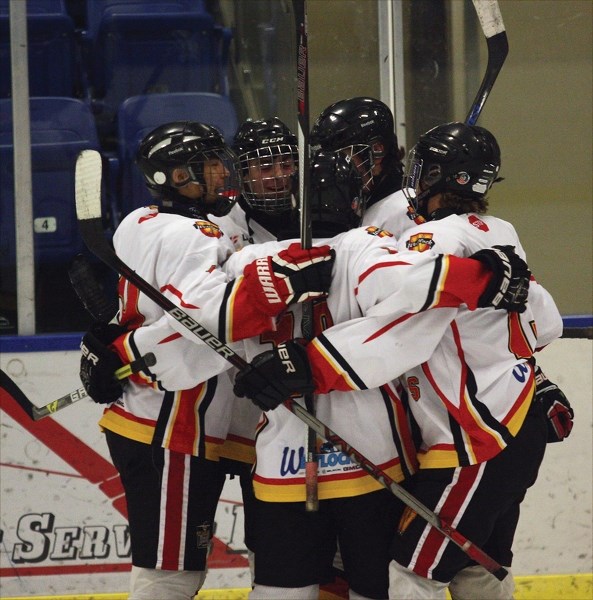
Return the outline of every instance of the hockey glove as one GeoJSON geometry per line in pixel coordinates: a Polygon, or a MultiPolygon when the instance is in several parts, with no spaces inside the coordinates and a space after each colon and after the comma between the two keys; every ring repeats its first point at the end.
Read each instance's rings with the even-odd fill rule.
{"type": "Polygon", "coordinates": [[[108,347],[112,342],[126,332],[126,329],[114,324],[108,324],[101,322],[95,322],[81,340],[81,347],[80,378],[87,393],[96,403],[105,404],[113,402],[121,396],[123,391],[123,383],[115,378],[114,372],[124,364],[116,353],[108,347]]]}
{"type": "Polygon", "coordinates": [[[514,246],[494,246],[493,248],[481,250],[469,257],[483,263],[492,273],[492,277],[487,287],[478,300],[478,307],[482,308],[489,307],[520,313],[525,312],[529,289],[529,283],[531,274],[526,263],[514,252],[514,246]]]}
{"type": "Polygon", "coordinates": [[[548,379],[539,366],[535,366],[536,396],[536,401],[540,402],[546,412],[548,435],[547,439],[548,443],[560,442],[569,436],[573,426],[574,411],[564,393],[552,382],[548,379]]]}
{"type": "Polygon", "coordinates": [[[331,276],[335,252],[326,245],[305,250],[297,243],[293,243],[286,249],[273,256],[263,257],[255,260],[244,268],[245,282],[253,287],[253,298],[261,307],[265,314],[275,316],[288,305],[295,302],[303,302],[313,298],[327,295],[331,284],[331,276]]]}
{"type": "Polygon", "coordinates": [[[272,350],[264,352],[255,357],[248,367],[237,374],[234,387],[235,394],[240,397],[247,397],[263,411],[273,410],[293,395],[300,395],[314,392],[314,387],[311,370],[305,348],[298,341],[290,340],[272,350]]]}

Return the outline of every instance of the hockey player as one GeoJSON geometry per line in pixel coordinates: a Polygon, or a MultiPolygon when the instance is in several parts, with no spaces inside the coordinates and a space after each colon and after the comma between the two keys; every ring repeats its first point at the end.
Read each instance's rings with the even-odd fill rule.
{"type": "MultiPolygon", "coordinates": [[[[236,132],[232,148],[237,155],[240,190],[238,201],[228,215],[211,218],[233,242],[237,251],[247,244],[256,244],[298,235],[298,211],[294,190],[298,167],[298,150],[296,137],[278,117],[265,119],[248,119],[241,124],[236,132]]],[[[252,501],[253,497],[251,469],[255,459],[255,431],[261,412],[256,406],[238,398],[234,405],[226,441],[220,449],[221,465],[226,472],[232,476],[238,475],[240,479],[244,509],[245,543],[248,549],[251,570],[253,571],[252,501]]],[[[184,354],[190,350],[183,350],[184,354]]]]}
{"type": "MultiPolygon", "coordinates": [[[[218,463],[218,450],[228,431],[233,395],[226,371],[230,365],[122,278],[119,289],[121,302],[118,326],[95,325],[84,337],[80,376],[89,394],[96,402],[108,404],[100,422],[126,494],[132,551],[131,599],[163,598],[185,600],[193,597],[203,582],[215,510],[225,476],[218,463]],[[114,369],[149,350],[156,353],[160,379],[148,370],[134,376],[124,388],[111,377],[114,369]],[[195,351],[187,357],[168,350],[180,336],[188,336],[195,351]]],[[[141,142],[137,161],[156,204],[135,210],[124,219],[114,235],[114,247],[120,258],[218,337],[229,342],[273,329],[273,318],[289,304],[327,291],[332,255],[326,247],[305,251],[293,246],[273,258],[270,271],[254,269],[231,280],[218,268],[235,249],[228,238],[206,217],[207,213],[224,215],[233,207],[237,192],[235,157],[214,128],[195,122],[173,122],[155,129],[141,142]]]]}
{"type": "MultiPolygon", "coordinates": [[[[387,597],[389,560],[387,549],[400,507],[393,496],[342,453],[320,441],[319,454],[319,513],[305,513],[304,464],[305,426],[293,416],[280,410],[265,413],[258,429],[254,483],[256,497],[255,584],[250,599],[318,598],[319,584],[331,579],[336,545],[339,541],[351,598],[383,598],[387,597]]],[[[314,237],[321,237],[341,226],[345,232],[332,238],[329,243],[337,252],[332,285],[327,301],[314,303],[315,328],[318,332],[335,323],[357,320],[377,303],[404,302],[408,310],[468,303],[473,307],[491,305],[492,298],[500,296],[502,263],[509,261],[524,277],[515,274],[510,286],[515,291],[527,282],[525,265],[510,254],[487,252],[482,256],[498,272],[486,286],[484,266],[478,261],[461,262],[453,257],[427,257],[428,262],[418,261],[414,253],[406,253],[407,260],[398,260],[392,235],[372,227],[349,230],[359,223],[364,202],[360,189],[360,177],[350,161],[338,154],[320,152],[312,162],[310,198],[314,237]],[[463,272],[465,268],[475,269],[472,274],[463,272]],[[441,261],[448,267],[440,272],[441,261]],[[465,275],[471,283],[461,282],[465,275]]],[[[414,468],[415,450],[407,433],[407,421],[395,387],[388,383],[381,388],[361,390],[356,393],[329,392],[315,400],[317,416],[397,480],[414,468]]],[[[285,356],[286,340],[300,334],[301,311],[290,309],[278,319],[277,333],[245,341],[248,358],[267,348],[273,348],[262,355],[265,363],[270,355],[277,358],[276,369],[260,371],[258,366],[238,374],[235,389],[239,395],[250,395],[266,412],[291,395],[288,389],[300,393],[310,391],[301,345],[290,345],[288,360],[297,380],[276,390],[275,383],[286,377],[280,356],[285,356]]],[[[232,275],[235,262],[240,271],[242,262],[263,251],[266,246],[248,246],[228,260],[224,268],[232,275]]],[[[418,330],[409,342],[417,340],[418,330]]]]}
{"type": "MultiPolygon", "coordinates": [[[[522,314],[488,310],[470,311],[466,308],[446,308],[412,316],[407,309],[392,302],[377,303],[367,311],[367,318],[335,325],[308,344],[306,363],[299,345],[290,342],[283,349],[283,360],[295,356],[296,372],[284,376],[276,353],[270,352],[253,360],[255,375],[248,372],[241,391],[272,408],[275,402],[310,385],[321,394],[334,390],[367,390],[401,374],[403,365],[419,350],[427,353],[416,368],[403,368],[412,414],[420,428],[422,444],[418,457],[421,470],[412,478],[412,494],[504,565],[510,566],[512,541],[521,502],[528,487],[534,483],[546,444],[546,423],[541,394],[535,395],[534,373],[529,361],[534,350],[552,341],[561,334],[562,321],[552,298],[532,281],[527,309],[522,314]],[[257,387],[256,375],[267,377],[271,371],[277,377],[275,386],[257,387]]],[[[501,154],[493,136],[484,129],[456,123],[436,128],[422,137],[411,153],[405,184],[418,192],[410,197],[415,212],[430,222],[409,231],[399,251],[419,250],[429,256],[436,247],[463,256],[484,256],[485,248],[495,243],[514,246],[524,255],[512,225],[485,214],[485,195],[498,175],[501,154]]],[[[390,598],[445,598],[445,588],[458,575],[450,587],[453,598],[511,598],[512,576],[501,583],[479,566],[472,568],[467,555],[407,509],[392,544],[390,598]]],[[[549,419],[564,436],[570,432],[571,409],[560,401],[557,393],[549,419]]]]}
{"type": "Polygon", "coordinates": [[[403,150],[399,148],[395,132],[393,115],[389,107],[379,100],[371,97],[355,97],[335,102],[320,113],[311,131],[311,144],[320,146],[324,150],[337,151],[352,157],[362,176],[369,197],[362,225],[371,225],[383,228],[391,233],[398,239],[404,230],[414,225],[413,214],[408,210],[409,204],[401,189],[403,168],[402,164],[403,150]]]}
{"type": "MultiPolygon", "coordinates": [[[[422,431],[421,470],[412,482],[412,491],[420,498],[440,506],[447,498],[440,516],[456,519],[468,536],[509,569],[512,559],[512,543],[526,489],[534,484],[547,441],[559,441],[571,433],[573,412],[564,394],[535,367],[535,394],[523,398],[511,385],[531,376],[532,366],[523,362],[505,373],[496,374],[495,367],[512,354],[535,365],[530,350],[543,347],[561,334],[562,323],[552,298],[532,280],[529,300],[536,316],[537,340],[525,348],[520,338],[532,323],[510,316],[506,323],[486,315],[478,330],[470,315],[459,314],[436,353],[424,364],[406,373],[403,382],[416,400],[411,409],[422,431]],[[450,419],[446,404],[464,410],[463,402],[457,404],[451,384],[465,380],[469,395],[467,407],[474,406],[479,413],[460,422],[460,431],[467,431],[472,442],[460,445],[456,428],[445,428],[450,419]],[[508,349],[498,338],[508,328],[508,349]],[[483,361],[479,359],[485,343],[491,348],[483,361]],[[487,434],[475,435],[477,428],[482,426],[487,434]],[[524,412],[522,423],[513,423],[524,412]],[[443,426],[438,434],[437,422],[443,426]]],[[[405,190],[416,189],[409,197],[412,207],[427,222],[405,232],[399,247],[422,252],[427,249],[465,256],[494,243],[513,244],[524,258],[525,254],[512,225],[487,214],[488,203],[484,196],[500,167],[500,150],[494,136],[484,128],[449,122],[423,134],[411,152],[406,167],[405,190]]],[[[512,597],[514,586],[511,574],[502,583],[480,566],[464,568],[465,556],[449,544],[443,553],[442,540],[423,537],[421,523],[404,524],[393,546],[392,598],[433,598],[439,590],[444,599],[444,583],[452,579],[449,588],[453,600],[474,597],[504,599],[512,597]]]]}
{"type": "Polygon", "coordinates": [[[298,207],[294,194],[298,163],[298,149],[296,137],[278,117],[273,118],[254,120],[248,119],[241,124],[236,133],[232,147],[238,158],[241,193],[235,206],[227,216],[213,219],[234,242],[237,250],[248,243],[260,243],[275,240],[295,237],[298,233],[298,207]]]}

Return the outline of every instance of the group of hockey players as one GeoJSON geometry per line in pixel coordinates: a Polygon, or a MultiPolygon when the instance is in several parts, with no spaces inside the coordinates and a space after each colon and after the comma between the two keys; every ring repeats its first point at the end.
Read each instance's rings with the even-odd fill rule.
{"type": "Polygon", "coordinates": [[[229,148],[216,128],[197,122],[168,122],[148,134],[140,144],[136,160],[155,202],[125,216],[113,238],[115,251],[123,261],[246,361],[246,368],[238,369],[121,277],[117,323],[95,323],[83,337],[80,376],[91,398],[106,406],[100,424],[125,490],[132,549],[131,600],[192,599],[204,582],[216,508],[227,473],[240,476],[245,510],[245,542],[254,564],[251,599],[318,599],[321,586],[332,582],[338,561],[351,599],[443,599],[447,588],[453,598],[512,598],[512,542],[525,492],[535,482],[547,442],[563,440],[571,431],[573,412],[563,393],[540,370],[532,355],[562,334],[562,319],[551,296],[531,275],[513,225],[487,214],[486,194],[498,177],[502,157],[495,137],[484,128],[454,122],[438,126],[420,136],[403,166],[390,109],[375,98],[357,97],[333,103],[318,116],[311,133],[312,152],[307,193],[313,238],[311,249],[302,247],[299,236],[298,153],[296,136],[277,118],[244,121],[229,148]],[[339,449],[319,437],[316,444],[318,511],[305,510],[306,425],[282,406],[288,400],[304,404],[304,396],[312,397],[314,415],[427,506],[510,571],[502,581],[469,557],[339,449]],[[112,377],[115,369],[149,352],[155,353],[156,363],[122,382],[112,377]],[[303,340],[303,303],[309,303],[314,336],[303,340]]]}

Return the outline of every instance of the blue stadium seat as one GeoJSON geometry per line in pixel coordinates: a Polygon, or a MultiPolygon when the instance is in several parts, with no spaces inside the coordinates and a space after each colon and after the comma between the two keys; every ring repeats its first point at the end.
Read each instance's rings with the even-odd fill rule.
{"type": "Polygon", "coordinates": [[[228,54],[232,31],[216,24],[212,15],[199,8],[202,3],[194,3],[195,10],[181,9],[174,0],[167,2],[116,2],[112,0],[102,0],[107,4],[101,14],[93,17],[89,14],[88,31],[85,54],[87,58],[90,93],[101,137],[115,134],[115,117],[120,104],[131,96],[159,93],[202,91],[228,95],[228,54]],[[170,12],[173,7],[178,12],[170,12]]]}
{"type": "Polygon", "coordinates": [[[182,13],[186,12],[201,13],[207,13],[204,0],[93,0],[86,0],[86,19],[88,31],[88,35],[92,38],[96,38],[100,27],[101,21],[106,14],[127,13],[127,14],[158,13],[164,14],[169,13],[182,13]]]}
{"type": "Polygon", "coordinates": [[[153,94],[129,98],[121,106],[118,112],[118,152],[120,167],[120,190],[119,194],[122,217],[134,209],[150,202],[151,197],[146,188],[141,174],[134,161],[139,142],[153,129],[167,122],[189,120],[201,122],[215,126],[220,130],[228,144],[232,143],[238,124],[236,109],[228,97],[216,93],[190,93],[153,94]]]}
{"type": "MultiPolygon", "coordinates": [[[[87,104],[78,99],[58,97],[30,98],[31,148],[34,246],[36,263],[41,264],[67,264],[84,247],[79,235],[75,211],[74,182],[75,161],[79,152],[87,148],[99,150],[99,141],[93,117],[87,104]]],[[[14,265],[16,260],[14,216],[15,201],[13,168],[14,158],[12,123],[12,99],[0,99],[0,254],[3,266],[14,265]]]]}
{"type": "MultiPolygon", "coordinates": [[[[29,74],[29,88],[31,96],[64,96],[73,97],[84,93],[82,86],[77,60],[75,30],[74,22],[67,13],[63,0],[27,0],[27,27],[29,74]]],[[[0,0],[0,78],[0,98],[7,98],[11,96],[10,39],[9,5],[8,0],[0,0]]]]}

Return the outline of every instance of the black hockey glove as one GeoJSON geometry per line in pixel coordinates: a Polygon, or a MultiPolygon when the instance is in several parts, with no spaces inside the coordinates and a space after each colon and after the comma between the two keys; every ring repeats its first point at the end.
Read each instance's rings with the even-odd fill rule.
{"type": "Polygon", "coordinates": [[[563,392],[556,385],[548,379],[539,366],[535,366],[536,396],[536,401],[540,402],[546,412],[548,435],[547,439],[548,443],[560,442],[569,436],[573,426],[574,412],[568,400],[563,392]]]}
{"type": "Polygon", "coordinates": [[[121,396],[123,391],[123,382],[115,378],[114,372],[124,364],[117,354],[108,347],[112,342],[126,332],[126,329],[117,325],[100,322],[95,322],[81,340],[81,347],[80,378],[87,393],[96,403],[105,404],[113,402],[121,396]]]}
{"type": "Polygon", "coordinates": [[[478,307],[483,308],[488,307],[521,313],[525,311],[529,290],[529,283],[531,275],[527,265],[514,251],[514,246],[495,246],[489,249],[483,249],[469,257],[480,261],[492,272],[492,279],[478,301],[478,307]]]}
{"type": "Polygon", "coordinates": [[[313,392],[314,386],[311,370],[305,348],[298,341],[290,340],[272,350],[264,352],[255,357],[248,367],[237,374],[234,387],[235,394],[240,397],[248,397],[256,405],[264,411],[273,410],[293,395],[300,395],[313,392]]]}

